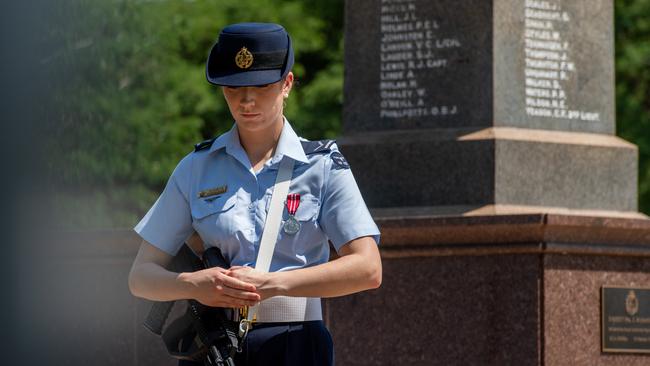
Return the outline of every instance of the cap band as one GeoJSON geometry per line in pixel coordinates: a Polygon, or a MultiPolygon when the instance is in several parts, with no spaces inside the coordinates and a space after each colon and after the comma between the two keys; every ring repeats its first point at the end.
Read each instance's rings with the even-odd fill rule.
{"type": "Polygon", "coordinates": [[[284,61],[286,57],[287,51],[283,50],[284,51],[262,52],[258,52],[252,53],[252,65],[246,67],[242,67],[241,61],[237,61],[237,54],[231,57],[232,61],[230,68],[234,71],[253,71],[260,70],[281,69],[284,64],[284,61]]]}

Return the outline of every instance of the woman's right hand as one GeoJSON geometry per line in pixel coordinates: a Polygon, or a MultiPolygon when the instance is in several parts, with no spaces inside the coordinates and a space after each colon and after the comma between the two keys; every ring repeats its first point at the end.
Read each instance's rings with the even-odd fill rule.
{"type": "Polygon", "coordinates": [[[179,274],[179,279],[190,284],[190,294],[192,298],[205,305],[213,307],[218,307],[237,308],[245,306],[253,306],[261,300],[260,296],[256,291],[255,286],[251,284],[229,276],[229,271],[220,267],[215,267],[194,272],[187,272],[179,274]]]}

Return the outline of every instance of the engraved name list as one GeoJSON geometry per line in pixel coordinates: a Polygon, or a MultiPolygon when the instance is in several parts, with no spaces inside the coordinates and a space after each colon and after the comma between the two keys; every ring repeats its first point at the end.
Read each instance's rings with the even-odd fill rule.
{"type": "Polygon", "coordinates": [[[577,90],[569,90],[571,80],[577,77],[578,69],[571,57],[571,45],[566,36],[560,29],[563,24],[571,24],[571,15],[563,9],[561,0],[550,1],[526,0],[525,5],[524,45],[525,61],[524,69],[525,83],[525,100],[526,114],[530,116],[587,121],[600,121],[600,113],[592,111],[585,111],[571,105],[571,97],[577,90]]]}
{"type": "Polygon", "coordinates": [[[379,81],[380,101],[380,118],[395,119],[445,116],[458,114],[458,105],[438,105],[431,97],[428,88],[422,85],[431,85],[432,70],[441,70],[449,67],[449,59],[445,57],[445,50],[462,47],[460,41],[453,37],[443,37],[439,35],[440,25],[438,20],[420,18],[417,0],[381,0],[380,13],[380,77],[379,81]]]}

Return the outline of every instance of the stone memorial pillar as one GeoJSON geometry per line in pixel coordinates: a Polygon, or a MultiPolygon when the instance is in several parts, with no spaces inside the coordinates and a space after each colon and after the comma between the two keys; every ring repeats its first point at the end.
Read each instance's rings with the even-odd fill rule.
{"type": "Polygon", "coordinates": [[[614,136],[613,0],[355,0],[346,2],[344,132],[338,143],[355,171],[358,184],[381,229],[384,283],[378,291],[327,301],[326,308],[340,365],[487,365],[640,365],[650,363],[650,326],[650,260],[650,219],[637,212],[637,146],[614,136]],[[605,291],[604,287],[621,287],[620,291],[605,291]]]}

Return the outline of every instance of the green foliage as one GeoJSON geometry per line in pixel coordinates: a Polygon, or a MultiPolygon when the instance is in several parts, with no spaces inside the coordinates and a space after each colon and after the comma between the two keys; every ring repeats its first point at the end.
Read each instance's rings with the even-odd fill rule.
{"type": "Polygon", "coordinates": [[[617,123],[619,135],[639,146],[639,210],[650,215],[650,0],[617,0],[615,4],[616,20],[616,71],[617,123]]]}
{"type": "Polygon", "coordinates": [[[50,181],[55,182],[51,195],[63,226],[76,228],[132,226],[153,202],[178,161],[193,148],[193,144],[226,131],[233,124],[219,88],[209,85],[204,78],[205,59],[221,28],[230,23],[251,21],[283,23],[291,35],[297,54],[294,72],[301,85],[292,92],[287,112],[288,117],[303,135],[312,137],[333,136],[339,132],[342,97],[342,1],[256,0],[252,1],[210,0],[183,1],[71,0],[58,6],[46,44],[53,45],[50,56],[44,62],[51,74],[52,98],[45,129],[50,181]]]}

